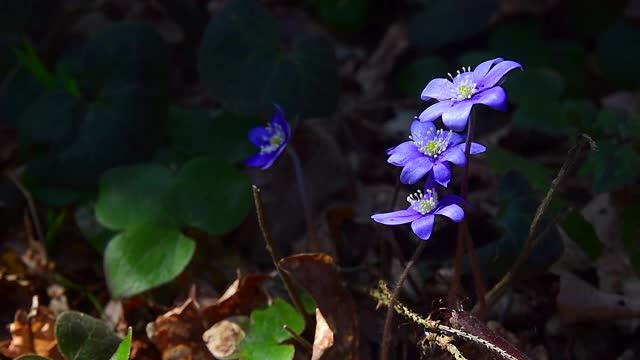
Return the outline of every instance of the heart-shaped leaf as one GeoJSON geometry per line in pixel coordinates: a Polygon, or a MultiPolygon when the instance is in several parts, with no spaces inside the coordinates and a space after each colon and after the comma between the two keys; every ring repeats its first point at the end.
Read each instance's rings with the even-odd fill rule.
{"type": "Polygon", "coordinates": [[[132,329],[130,326],[128,329],[128,333],[124,340],[123,339],[118,348],[110,360],[128,360],[131,351],[132,341],[132,329]]]}
{"type": "Polygon", "coordinates": [[[164,218],[167,211],[164,207],[165,194],[171,189],[175,181],[175,175],[167,168],[157,164],[143,164],[134,166],[115,168],[110,170],[103,175],[100,181],[99,195],[95,207],[96,217],[104,225],[113,229],[124,229],[130,226],[145,222],[150,219],[164,218]]]}
{"type": "Polygon", "coordinates": [[[222,234],[238,226],[249,212],[251,205],[250,185],[247,176],[235,168],[223,162],[206,158],[197,158],[185,164],[178,174],[168,203],[173,217],[186,224],[205,230],[211,234],[217,235],[222,234]]]}
{"type": "Polygon", "coordinates": [[[105,272],[111,292],[114,297],[128,296],[142,292],[165,283],[176,277],[186,266],[189,262],[195,249],[195,242],[182,234],[177,227],[160,222],[149,222],[131,227],[111,240],[105,251],[104,264],[105,272]]]}

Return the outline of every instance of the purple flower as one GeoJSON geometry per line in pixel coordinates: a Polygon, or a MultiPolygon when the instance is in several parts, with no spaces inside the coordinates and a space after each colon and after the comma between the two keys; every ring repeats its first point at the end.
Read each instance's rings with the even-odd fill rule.
{"type": "MultiPolygon", "coordinates": [[[[457,133],[450,131],[438,130],[432,122],[424,122],[414,121],[411,126],[411,141],[407,141],[386,151],[389,156],[388,162],[394,165],[404,167],[400,176],[401,182],[405,184],[414,184],[431,171],[437,183],[446,187],[451,179],[451,172],[450,163],[460,166],[465,166],[467,160],[464,153],[465,145],[465,137],[457,133]]],[[[472,143],[470,154],[477,154],[486,151],[486,147],[477,143],[472,143]]]]}
{"type": "Polygon", "coordinates": [[[501,111],[506,111],[507,105],[507,96],[505,90],[499,85],[504,76],[510,71],[516,68],[523,69],[522,65],[513,61],[504,61],[501,57],[481,63],[472,72],[469,66],[466,70],[463,66],[463,72],[454,77],[448,74],[451,79],[438,78],[430,81],[421,94],[421,99],[426,100],[433,98],[439,101],[427,108],[419,117],[420,121],[433,121],[441,116],[444,124],[450,129],[461,132],[465,127],[473,104],[483,104],[501,111]]]}
{"type": "Polygon", "coordinates": [[[290,128],[283,111],[279,106],[274,104],[276,112],[270,123],[265,126],[261,126],[250,129],[248,134],[250,141],[261,150],[256,154],[246,160],[246,165],[254,167],[258,167],[263,170],[268,169],[284,150],[290,139],[290,128]]]}
{"type": "Polygon", "coordinates": [[[419,191],[407,197],[407,201],[411,204],[408,209],[386,213],[376,214],[371,217],[374,221],[387,225],[396,225],[405,224],[411,222],[413,232],[421,239],[426,240],[431,236],[435,219],[435,215],[442,215],[447,217],[456,222],[461,222],[464,218],[464,211],[460,205],[464,203],[463,199],[454,195],[448,195],[439,200],[435,188],[431,189],[427,188],[424,193],[419,191]]]}

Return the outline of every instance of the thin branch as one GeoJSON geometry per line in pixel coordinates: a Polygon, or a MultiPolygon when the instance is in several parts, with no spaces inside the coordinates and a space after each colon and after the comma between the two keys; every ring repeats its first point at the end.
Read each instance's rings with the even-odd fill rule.
{"type": "MultiPolygon", "coordinates": [[[[412,257],[406,265],[404,270],[401,275],[394,291],[390,298],[390,303],[396,303],[398,297],[404,283],[412,267],[424,249],[426,242],[421,240],[412,257]]],[[[381,360],[389,360],[389,350],[391,338],[391,331],[393,316],[393,311],[392,307],[389,307],[386,314],[382,341],[381,360]]]]}
{"type": "Polygon", "coordinates": [[[313,350],[313,345],[303,337],[296,333],[292,328],[285,324],[282,328],[289,333],[292,337],[295,340],[304,348],[310,352],[314,351],[313,350]]]}
{"type": "Polygon", "coordinates": [[[530,226],[527,239],[518,257],[510,269],[502,278],[486,295],[486,303],[489,307],[496,303],[513,281],[528,258],[532,250],[537,244],[539,238],[536,234],[540,221],[558,188],[571,169],[576,163],[584,148],[589,145],[591,149],[595,149],[595,142],[585,134],[581,134],[576,143],[569,151],[566,159],[552,183],[544,198],[538,207],[530,226]]]}
{"type": "Polygon", "coordinates": [[[278,264],[279,257],[276,253],[266,219],[260,190],[255,184],[252,188],[257,217],[260,229],[265,240],[266,247],[272,259],[272,261],[278,273],[284,284],[294,305],[300,314],[304,316],[307,321],[311,316],[306,312],[298,294],[291,279],[286,272],[283,271],[278,264]]]}
{"type": "Polygon", "coordinates": [[[6,171],[6,175],[14,184],[20,191],[25,198],[26,199],[30,215],[32,220],[33,226],[35,228],[37,239],[42,242],[44,242],[44,235],[35,204],[32,196],[30,192],[22,183],[12,171],[6,171]]]}

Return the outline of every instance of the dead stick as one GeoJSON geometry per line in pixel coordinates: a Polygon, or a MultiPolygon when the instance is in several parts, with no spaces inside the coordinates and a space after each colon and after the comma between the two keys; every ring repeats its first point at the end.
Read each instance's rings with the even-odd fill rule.
{"type": "MultiPolygon", "coordinates": [[[[266,219],[262,201],[260,189],[256,185],[252,185],[252,189],[258,222],[266,244],[266,247],[272,259],[274,265],[288,292],[291,299],[299,313],[304,316],[307,321],[311,316],[306,312],[298,294],[295,290],[291,279],[287,273],[282,270],[278,264],[279,257],[276,254],[271,235],[266,219]]],[[[307,323],[311,323],[308,320],[307,323]]]]}
{"type": "Polygon", "coordinates": [[[552,183],[544,198],[538,207],[530,226],[527,239],[518,257],[511,268],[493,288],[487,293],[485,298],[487,306],[490,307],[500,298],[511,284],[519,271],[526,261],[534,247],[536,246],[538,237],[535,236],[538,227],[542,218],[556,191],[572,167],[576,162],[584,147],[588,144],[591,149],[595,149],[595,142],[585,134],[581,134],[575,145],[569,151],[566,159],[552,183]]]}

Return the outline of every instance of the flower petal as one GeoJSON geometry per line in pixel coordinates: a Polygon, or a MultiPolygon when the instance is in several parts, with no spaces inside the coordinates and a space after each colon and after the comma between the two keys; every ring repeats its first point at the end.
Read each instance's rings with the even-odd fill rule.
{"type": "Polygon", "coordinates": [[[273,104],[276,109],[276,112],[273,117],[271,122],[280,125],[285,133],[286,137],[285,142],[287,142],[290,137],[290,127],[286,119],[285,114],[281,107],[277,104],[273,104]]]}
{"type": "Polygon", "coordinates": [[[439,100],[448,100],[455,97],[456,93],[456,87],[452,82],[447,79],[441,78],[437,78],[430,81],[424,89],[421,94],[421,100],[428,100],[432,98],[439,100]]]}
{"type": "Polygon", "coordinates": [[[423,156],[412,160],[407,163],[403,169],[400,175],[400,181],[404,184],[414,184],[424,177],[432,168],[434,165],[431,159],[427,156],[423,156]]]}
{"type": "Polygon", "coordinates": [[[370,217],[375,221],[387,225],[396,225],[408,223],[420,218],[422,215],[418,212],[414,210],[410,209],[406,209],[392,212],[375,214],[370,217]]]}
{"type": "Polygon", "coordinates": [[[414,120],[411,126],[411,132],[413,140],[418,141],[423,141],[425,142],[433,138],[437,130],[435,125],[431,122],[423,122],[414,120]]]}
{"type": "Polygon", "coordinates": [[[249,140],[255,145],[259,147],[268,144],[270,140],[271,135],[264,126],[259,126],[250,129],[248,133],[249,140]]]}
{"type": "Polygon", "coordinates": [[[447,217],[456,222],[461,222],[464,218],[464,210],[459,205],[455,204],[451,204],[446,206],[440,207],[434,211],[434,215],[442,215],[447,217]]]}
{"type": "Polygon", "coordinates": [[[462,131],[466,127],[469,116],[474,102],[468,100],[464,100],[455,103],[447,110],[442,114],[442,119],[444,124],[450,129],[454,131],[462,131]]]}
{"type": "Polygon", "coordinates": [[[402,143],[399,145],[388,150],[387,153],[390,156],[387,161],[392,164],[398,166],[404,166],[410,161],[416,158],[425,156],[418,149],[415,144],[411,141],[407,141],[402,143]]]}
{"type": "MultiPolygon", "coordinates": [[[[482,153],[486,151],[486,147],[484,145],[477,143],[473,143],[471,144],[470,153],[472,155],[482,153]]],[[[462,143],[458,145],[457,144],[456,148],[463,152],[464,154],[466,143],[462,143]]]]}
{"type": "Polygon", "coordinates": [[[443,162],[448,161],[456,165],[461,166],[466,166],[466,158],[464,152],[464,148],[465,144],[463,143],[455,147],[449,149],[439,156],[439,161],[443,162]]]}
{"type": "Polygon", "coordinates": [[[477,87],[478,91],[484,90],[494,86],[499,83],[506,74],[510,71],[517,68],[523,69],[522,65],[514,61],[507,60],[500,62],[493,67],[482,79],[477,82],[477,87]]]}
{"type": "Polygon", "coordinates": [[[465,136],[455,132],[451,132],[451,137],[449,141],[449,147],[452,147],[465,141],[465,136]]]}
{"type": "Polygon", "coordinates": [[[433,104],[423,111],[418,117],[420,122],[430,122],[435,120],[441,116],[442,114],[453,106],[453,102],[450,100],[447,100],[439,102],[433,104]]]}
{"type": "Polygon", "coordinates": [[[259,167],[261,168],[270,161],[273,162],[272,158],[271,160],[273,154],[259,154],[259,153],[250,157],[245,161],[246,165],[253,167],[259,167]]]}
{"type": "Polygon", "coordinates": [[[478,103],[486,105],[494,109],[501,111],[507,111],[507,95],[504,89],[499,86],[497,86],[479,93],[470,100],[474,103],[478,103]]]}
{"type": "Polygon", "coordinates": [[[427,215],[412,222],[411,226],[413,231],[420,239],[425,240],[429,239],[431,235],[433,228],[435,217],[434,215],[427,215]]]}
{"type": "Polygon", "coordinates": [[[502,62],[505,59],[501,58],[494,58],[496,59],[489,60],[482,63],[477,66],[473,71],[473,82],[477,84],[479,82],[484,78],[489,71],[491,67],[495,64],[502,62]]]}
{"type": "Polygon", "coordinates": [[[450,165],[445,162],[436,162],[433,166],[433,171],[434,177],[436,182],[445,187],[447,187],[451,179],[451,174],[450,165]]]}

